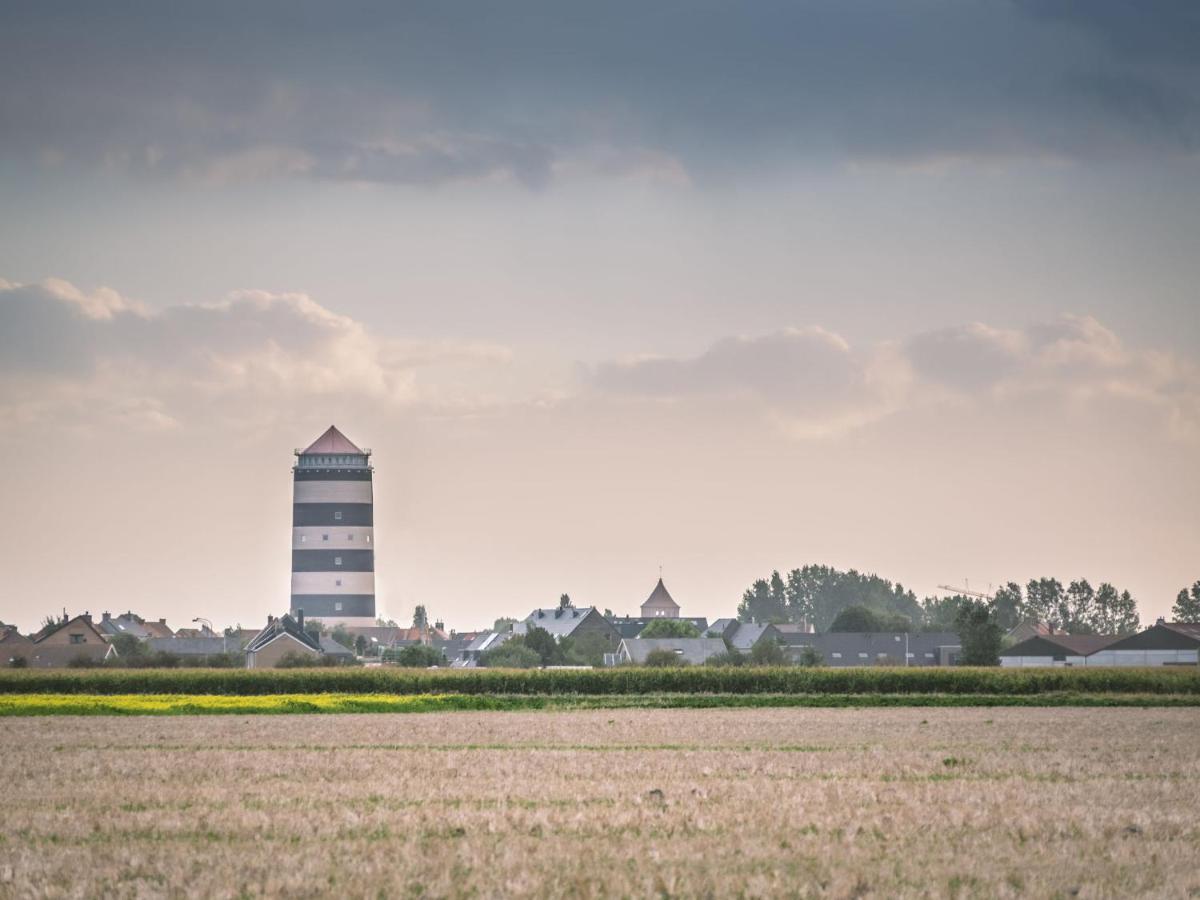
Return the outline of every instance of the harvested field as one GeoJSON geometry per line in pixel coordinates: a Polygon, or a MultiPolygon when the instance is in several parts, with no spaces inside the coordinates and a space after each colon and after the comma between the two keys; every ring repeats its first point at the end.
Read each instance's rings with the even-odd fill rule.
{"type": "Polygon", "coordinates": [[[1200,711],[1192,709],[905,709],[608,710],[319,716],[123,718],[101,717],[11,718],[0,734],[0,774],[7,789],[0,835],[0,896],[650,896],[1185,896],[1200,891],[1200,755],[1200,711]]]}

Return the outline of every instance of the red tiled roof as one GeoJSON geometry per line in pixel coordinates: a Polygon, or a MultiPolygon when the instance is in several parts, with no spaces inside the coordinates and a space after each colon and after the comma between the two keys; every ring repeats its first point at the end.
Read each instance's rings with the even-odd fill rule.
{"type": "Polygon", "coordinates": [[[351,454],[362,455],[363,451],[346,438],[336,427],[331,425],[319,438],[303,451],[301,455],[316,454],[351,454]]]}

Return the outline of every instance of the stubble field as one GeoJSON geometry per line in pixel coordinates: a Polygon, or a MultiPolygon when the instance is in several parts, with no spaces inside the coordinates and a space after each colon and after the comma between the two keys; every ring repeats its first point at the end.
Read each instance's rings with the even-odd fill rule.
{"type": "Polygon", "coordinates": [[[6,719],[0,737],[0,777],[5,788],[0,824],[0,896],[874,896],[1200,896],[1200,711],[1192,709],[906,709],[608,710],[315,716],[126,718],[67,717],[6,719]]]}

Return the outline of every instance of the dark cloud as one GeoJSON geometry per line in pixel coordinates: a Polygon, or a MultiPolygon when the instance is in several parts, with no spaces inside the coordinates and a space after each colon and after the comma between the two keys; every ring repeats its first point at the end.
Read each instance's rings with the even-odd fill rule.
{"type": "Polygon", "coordinates": [[[719,2],[565,4],[541,0],[514,4],[255,3],[163,4],[10,3],[0,10],[0,155],[107,165],[172,176],[251,178],[281,176],[430,184],[503,177],[537,188],[593,144],[646,148],[678,160],[692,173],[751,170],[770,161],[865,159],[906,162],[930,158],[1093,157],[1194,153],[1200,133],[1200,26],[1195,6],[1187,3],[942,3],[840,2],[730,4],[719,2]]]}

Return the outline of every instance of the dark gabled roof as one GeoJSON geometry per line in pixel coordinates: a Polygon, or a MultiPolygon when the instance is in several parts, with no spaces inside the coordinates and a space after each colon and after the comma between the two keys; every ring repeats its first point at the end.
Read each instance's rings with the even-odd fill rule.
{"type": "Polygon", "coordinates": [[[612,628],[611,623],[606,619],[593,607],[582,609],[572,606],[553,608],[541,608],[533,610],[523,622],[518,623],[513,627],[516,633],[525,634],[529,628],[536,627],[542,628],[557,638],[570,636],[578,626],[594,614],[612,628]]]}
{"type": "Polygon", "coordinates": [[[1200,646],[1200,624],[1192,623],[1161,623],[1150,627],[1136,634],[1123,637],[1108,645],[1105,649],[1110,650],[1139,649],[1191,649],[1200,646]]]}
{"type": "Polygon", "coordinates": [[[257,651],[278,637],[285,634],[293,638],[315,652],[323,652],[319,640],[302,629],[296,620],[287,613],[268,622],[268,626],[258,633],[246,646],[247,651],[257,651]]]}
{"type": "Polygon", "coordinates": [[[1119,639],[1117,635],[1080,635],[1055,634],[1033,636],[1002,651],[999,655],[1003,657],[1028,656],[1051,656],[1062,655],[1087,656],[1107,647],[1119,639]]]}
{"type": "Polygon", "coordinates": [[[326,655],[333,656],[355,658],[355,653],[328,636],[321,636],[319,643],[321,651],[326,655]]]}
{"type": "Polygon", "coordinates": [[[364,455],[364,451],[347,439],[335,426],[331,425],[324,433],[303,451],[299,455],[332,454],[341,454],[364,455]]]}
{"type": "Polygon", "coordinates": [[[642,606],[679,609],[679,605],[674,600],[666,588],[661,577],[660,577],[654,589],[642,606]]]}

